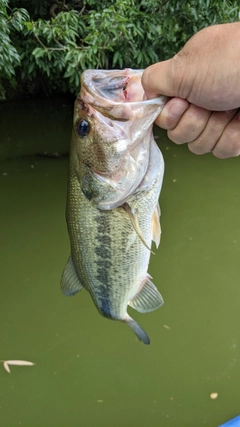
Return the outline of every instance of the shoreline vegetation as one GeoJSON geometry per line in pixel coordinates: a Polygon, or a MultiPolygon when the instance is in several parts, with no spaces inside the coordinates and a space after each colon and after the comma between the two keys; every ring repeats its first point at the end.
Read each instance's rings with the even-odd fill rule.
{"type": "Polygon", "coordinates": [[[227,0],[220,2],[216,0],[194,0],[190,2],[183,2],[179,0],[104,0],[100,2],[96,0],[42,0],[2,0],[0,6],[0,35],[1,39],[0,56],[0,100],[39,96],[48,96],[54,93],[76,94],[79,88],[80,75],[85,69],[92,68],[112,69],[123,68],[144,68],[155,62],[167,59],[177,53],[190,37],[199,30],[207,26],[221,23],[238,21],[240,19],[239,4],[237,0],[227,0]]]}

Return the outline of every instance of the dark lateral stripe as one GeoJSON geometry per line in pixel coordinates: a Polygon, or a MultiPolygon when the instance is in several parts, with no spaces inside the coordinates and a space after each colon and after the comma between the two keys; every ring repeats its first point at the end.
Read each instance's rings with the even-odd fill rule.
{"type": "Polygon", "coordinates": [[[108,318],[112,318],[111,309],[111,305],[109,291],[109,269],[112,265],[111,260],[111,238],[110,234],[109,213],[99,211],[94,219],[97,225],[97,231],[95,253],[97,256],[97,260],[95,261],[96,269],[96,273],[95,277],[98,284],[97,288],[95,291],[95,300],[97,304],[99,310],[103,316],[108,318]]]}
{"type": "Polygon", "coordinates": [[[112,314],[111,313],[111,308],[108,300],[101,296],[101,297],[99,300],[98,298],[99,310],[101,312],[103,316],[109,318],[113,318],[112,314]]]}

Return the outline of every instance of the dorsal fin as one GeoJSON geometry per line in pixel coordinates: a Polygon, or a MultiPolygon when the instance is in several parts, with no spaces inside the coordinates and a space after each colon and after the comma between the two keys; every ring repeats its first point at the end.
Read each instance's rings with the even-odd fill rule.
{"type": "Polygon", "coordinates": [[[144,313],[148,312],[153,311],[163,305],[164,301],[161,295],[156,287],[150,279],[150,276],[147,274],[139,291],[128,303],[130,306],[139,312],[144,313]]]}

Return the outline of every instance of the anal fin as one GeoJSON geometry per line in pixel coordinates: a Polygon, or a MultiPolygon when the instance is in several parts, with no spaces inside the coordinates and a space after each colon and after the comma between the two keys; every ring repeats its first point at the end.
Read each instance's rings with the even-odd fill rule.
{"type": "Polygon", "coordinates": [[[72,256],[70,255],[62,275],[61,282],[61,289],[65,296],[71,296],[73,295],[82,289],[83,287],[78,277],[73,263],[72,256]]]}
{"type": "Polygon", "coordinates": [[[152,282],[148,273],[139,291],[128,303],[130,306],[139,312],[142,313],[153,311],[157,309],[163,305],[164,301],[160,293],[156,287],[152,282]]]}

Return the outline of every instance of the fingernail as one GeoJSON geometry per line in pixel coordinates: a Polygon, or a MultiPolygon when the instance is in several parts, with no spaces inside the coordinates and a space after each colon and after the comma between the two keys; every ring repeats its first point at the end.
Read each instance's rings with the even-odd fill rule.
{"type": "Polygon", "coordinates": [[[173,119],[177,119],[181,117],[183,113],[187,110],[188,106],[188,102],[184,100],[181,100],[184,102],[175,101],[170,107],[168,113],[169,118],[173,119]]]}

